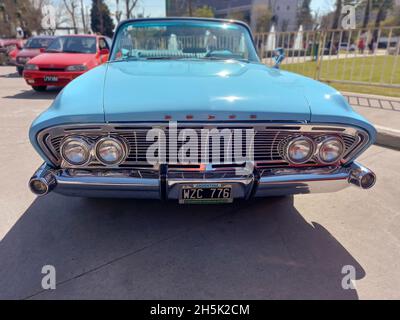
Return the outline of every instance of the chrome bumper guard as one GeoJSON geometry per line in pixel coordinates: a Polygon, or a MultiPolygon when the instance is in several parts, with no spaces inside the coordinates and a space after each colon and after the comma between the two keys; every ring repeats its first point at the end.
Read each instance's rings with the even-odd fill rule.
{"type": "Polygon", "coordinates": [[[216,183],[232,185],[233,198],[244,198],[301,194],[335,192],[345,188],[350,185],[354,185],[364,189],[370,189],[377,179],[373,171],[355,162],[347,166],[335,168],[331,167],[302,169],[282,168],[254,170],[250,175],[236,175],[234,170],[228,171],[193,172],[189,171],[164,171],[128,170],[94,170],[54,169],[45,164],[40,167],[28,183],[33,193],[42,196],[52,191],[62,194],[72,196],[154,199],[178,199],[182,185],[216,183]]]}

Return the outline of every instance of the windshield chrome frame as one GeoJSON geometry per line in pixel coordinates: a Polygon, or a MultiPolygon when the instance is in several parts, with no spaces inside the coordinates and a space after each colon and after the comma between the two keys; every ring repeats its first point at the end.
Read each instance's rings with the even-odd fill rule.
{"type": "MultiPolygon", "coordinates": [[[[198,22],[200,21],[209,22],[224,23],[235,24],[240,26],[244,28],[248,33],[250,40],[249,46],[250,44],[254,50],[255,59],[257,59],[253,61],[249,61],[249,63],[261,63],[255,44],[254,38],[251,30],[249,26],[245,22],[237,20],[227,19],[208,18],[186,17],[169,17],[165,18],[148,18],[130,19],[120,22],[115,31],[113,37],[112,45],[110,49],[110,54],[108,60],[109,64],[111,62],[121,61],[119,60],[111,60],[116,43],[117,36],[121,29],[123,27],[127,24],[146,22],[169,21],[173,22],[186,21],[194,21],[198,22]]],[[[220,61],[224,61],[222,58],[220,61]]],[[[231,58],[226,60],[232,60],[231,58]]]]}

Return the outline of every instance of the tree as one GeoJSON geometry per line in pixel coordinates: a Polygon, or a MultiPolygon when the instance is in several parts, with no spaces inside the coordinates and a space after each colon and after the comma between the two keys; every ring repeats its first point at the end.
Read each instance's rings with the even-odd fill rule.
{"type": "Polygon", "coordinates": [[[85,8],[83,2],[83,0],[80,0],[81,11],[81,15],[83,30],[84,33],[88,33],[88,30],[86,21],[85,12],[85,8]]]}
{"type": "Polygon", "coordinates": [[[111,37],[113,33],[115,26],[110,14],[109,8],[104,2],[104,0],[92,0],[91,17],[91,27],[93,32],[102,34],[111,37]]]}
{"type": "Polygon", "coordinates": [[[342,14],[343,1],[341,0],[336,0],[336,7],[333,15],[332,28],[333,29],[338,29],[339,25],[339,21],[342,14]]]}
{"type": "Polygon", "coordinates": [[[258,32],[267,32],[270,30],[272,17],[273,15],[271,11],[268,6],[262,5],[258,5],[254,6],[253,11],[254,9],[253,18],[255,19],[256,23],[255,28],[257,33],[258,32]]]}
{"type": "Polygon", "coordinates": [[[371,11],[372,4],[372,0],[366,0],[366,2],[364,16],[362,27],[365,28],[367,27],[369,22],[371,11]]]}
{"type": "Polygon", "coordinates": [[[303,25],[304,29],[311,29],[313,24],[313,21],[310,7],[311,1],[312,0],[303,0],[302,5],[297,14],[297,24],[298,26],[303,25]]]}
{"type": "Polygon", "coordinates": [[[41,26],[42,18],[41,5],[42,1],[35,3],[35,6],[32,1],[20,0],[0,0],[0,36],[11,37],[16,37],[16,28],[21,27],[24,31],[26,38],[34,31],[41,31],[41,26]]]}
{"type": "Polygon", "coordinates": [[[191,18],[193,15],[193,4],[192,0],[188,0],[188,14],[191,18]]]}
{"type": "Polygon", "coordinates": [[[375,27],[378,28],[380,27],[382,21],[383,21],[386,19],[387,15],[389,9],[393,8],[393,0],[381,0],[381,2],[379,5],[377,14],[375,22],[375,27]]]}
{"type": "Polygon", "coordinates": [[[126,18],[129,19],[133,17],[133,11],[136,6],[137,6],[139,0],[125,0],[126,18]]]}
{"type": "Polygon", "coordinates": [[[242,21],[247,23],[249,22],[248,19],[246,19],[245,13],[241,11],[233,11],[229,13],[227,18],[230,19],[242,21]]]}
{"type": "MultiPolygon", "coordinates": [[[[389,16],[382,24],[382,25],[390,27],[396,26],[400,26],[400,6],[396,6],[393,11],[389,16]]],[[[395,30],[396,34],[400,33],[399,30],[395,30]]]]}
{"type": "Polygon", "coordinates": [[[196,8],[193,13],[193,16],[196,17],[202,17],[213,18],[214,16],[214,12],[211,7],[207,6],[203,6],[203,7],[196,8]]]}
{"type": "Polygon", "coordinates": [[[120,22],[122,18],[122,12],[119,7],[119,0],[116,0],[116,6],[115,17],[117,21],[117,23],[121,23],[120,22]]]}
{"type": "Polygon", "coordinates": [[[67,11],[71,18],[72,25],[74,30],[74,33],[76,34],[78,33],[77,22],[76,12],[77,10],[78,4],[76,0],[63,0],[64,5],[67,11]]]}

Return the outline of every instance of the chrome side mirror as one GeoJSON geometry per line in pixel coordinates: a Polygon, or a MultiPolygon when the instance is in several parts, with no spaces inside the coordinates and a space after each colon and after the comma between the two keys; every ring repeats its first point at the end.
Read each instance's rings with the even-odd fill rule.
{"type": "Polygon", "coordinates": [[[279,69],[280,67],[280,65],[285,58],[285,52],[283,48],[276,48],[275,50],[275,54],[273,58],[274,62],[274,64],[273,68],[279,69]]]}

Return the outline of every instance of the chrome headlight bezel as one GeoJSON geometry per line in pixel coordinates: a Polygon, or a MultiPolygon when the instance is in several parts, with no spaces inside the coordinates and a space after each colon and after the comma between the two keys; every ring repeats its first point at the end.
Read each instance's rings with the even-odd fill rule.
{"type": "Polygon", "coordinates": [[[92,147],[88,140],[84,137],[80,136],[69,136],[61,143],[60,148],[60,153],[62,160],[66,162],[68,165],[76,167],[81,167],[87,165],[91,160],[91,151],[92,147]],[[65,153],[65,149],[68,144],[73,142],[77,144],[77,145],[82,147],[84,151],[85,154],[84,161],[79,162],[74,162],[69,159],[68,158],[65,153]]]}
{"type": "Polygon", "coordinates": [[[343,157],[346,149],[344,141],[340,138],[336,136],[327,136],[323,138],[323,140],[318,144],[317,157],[318,161],[322,164],[328,165],[337,163],[342,160],[343,157]],[[340,148],[340,151],[337,158],[336,158],[332,161],[325,161],[321,155],[322,149],[324,145],[332,141],[337,142],[340,148]]]}
{"type": "Polygon", "coordinates": [[[287,145],[285,149],[285,157],[288,162],[295,165],[300,165],[309,162],[313,157],[315,153],[316,147],[315,141],[309,137],[305,136],[299,136],[290,140],[287,145]],[[310,144],[309,145],[310,148],[308,153],[306,157],[302,160],[295,160],[291,158],[290,153],[290,148],[294,146],[295,144],[300,142],[301,141],[305,141],[310,144]]]}
{"type": "Polygon", "coordinates": [[[123,162],[124,162],[126,158],[128,153],[127,150],[127,145],[122,139],[113,137],[101,137],[96,143],[94,149],[94,153],[97,160],[102,164],[106,166],[117,166],[123,162]],[[100,154],[99,148],[100,148],[102,144],[107,142],[110,142],[114,144],[117,148],[120,154],[118,158],[114,161],[106,161],[100,154]]]}
{"type": "Polygon", "coordinates": [[[85,65],[79,64],[81,65],[71,65],[66,67],[65,71],[70,72],[77,72],[86,71],[88,69],[86,65],[85,65]]]}

